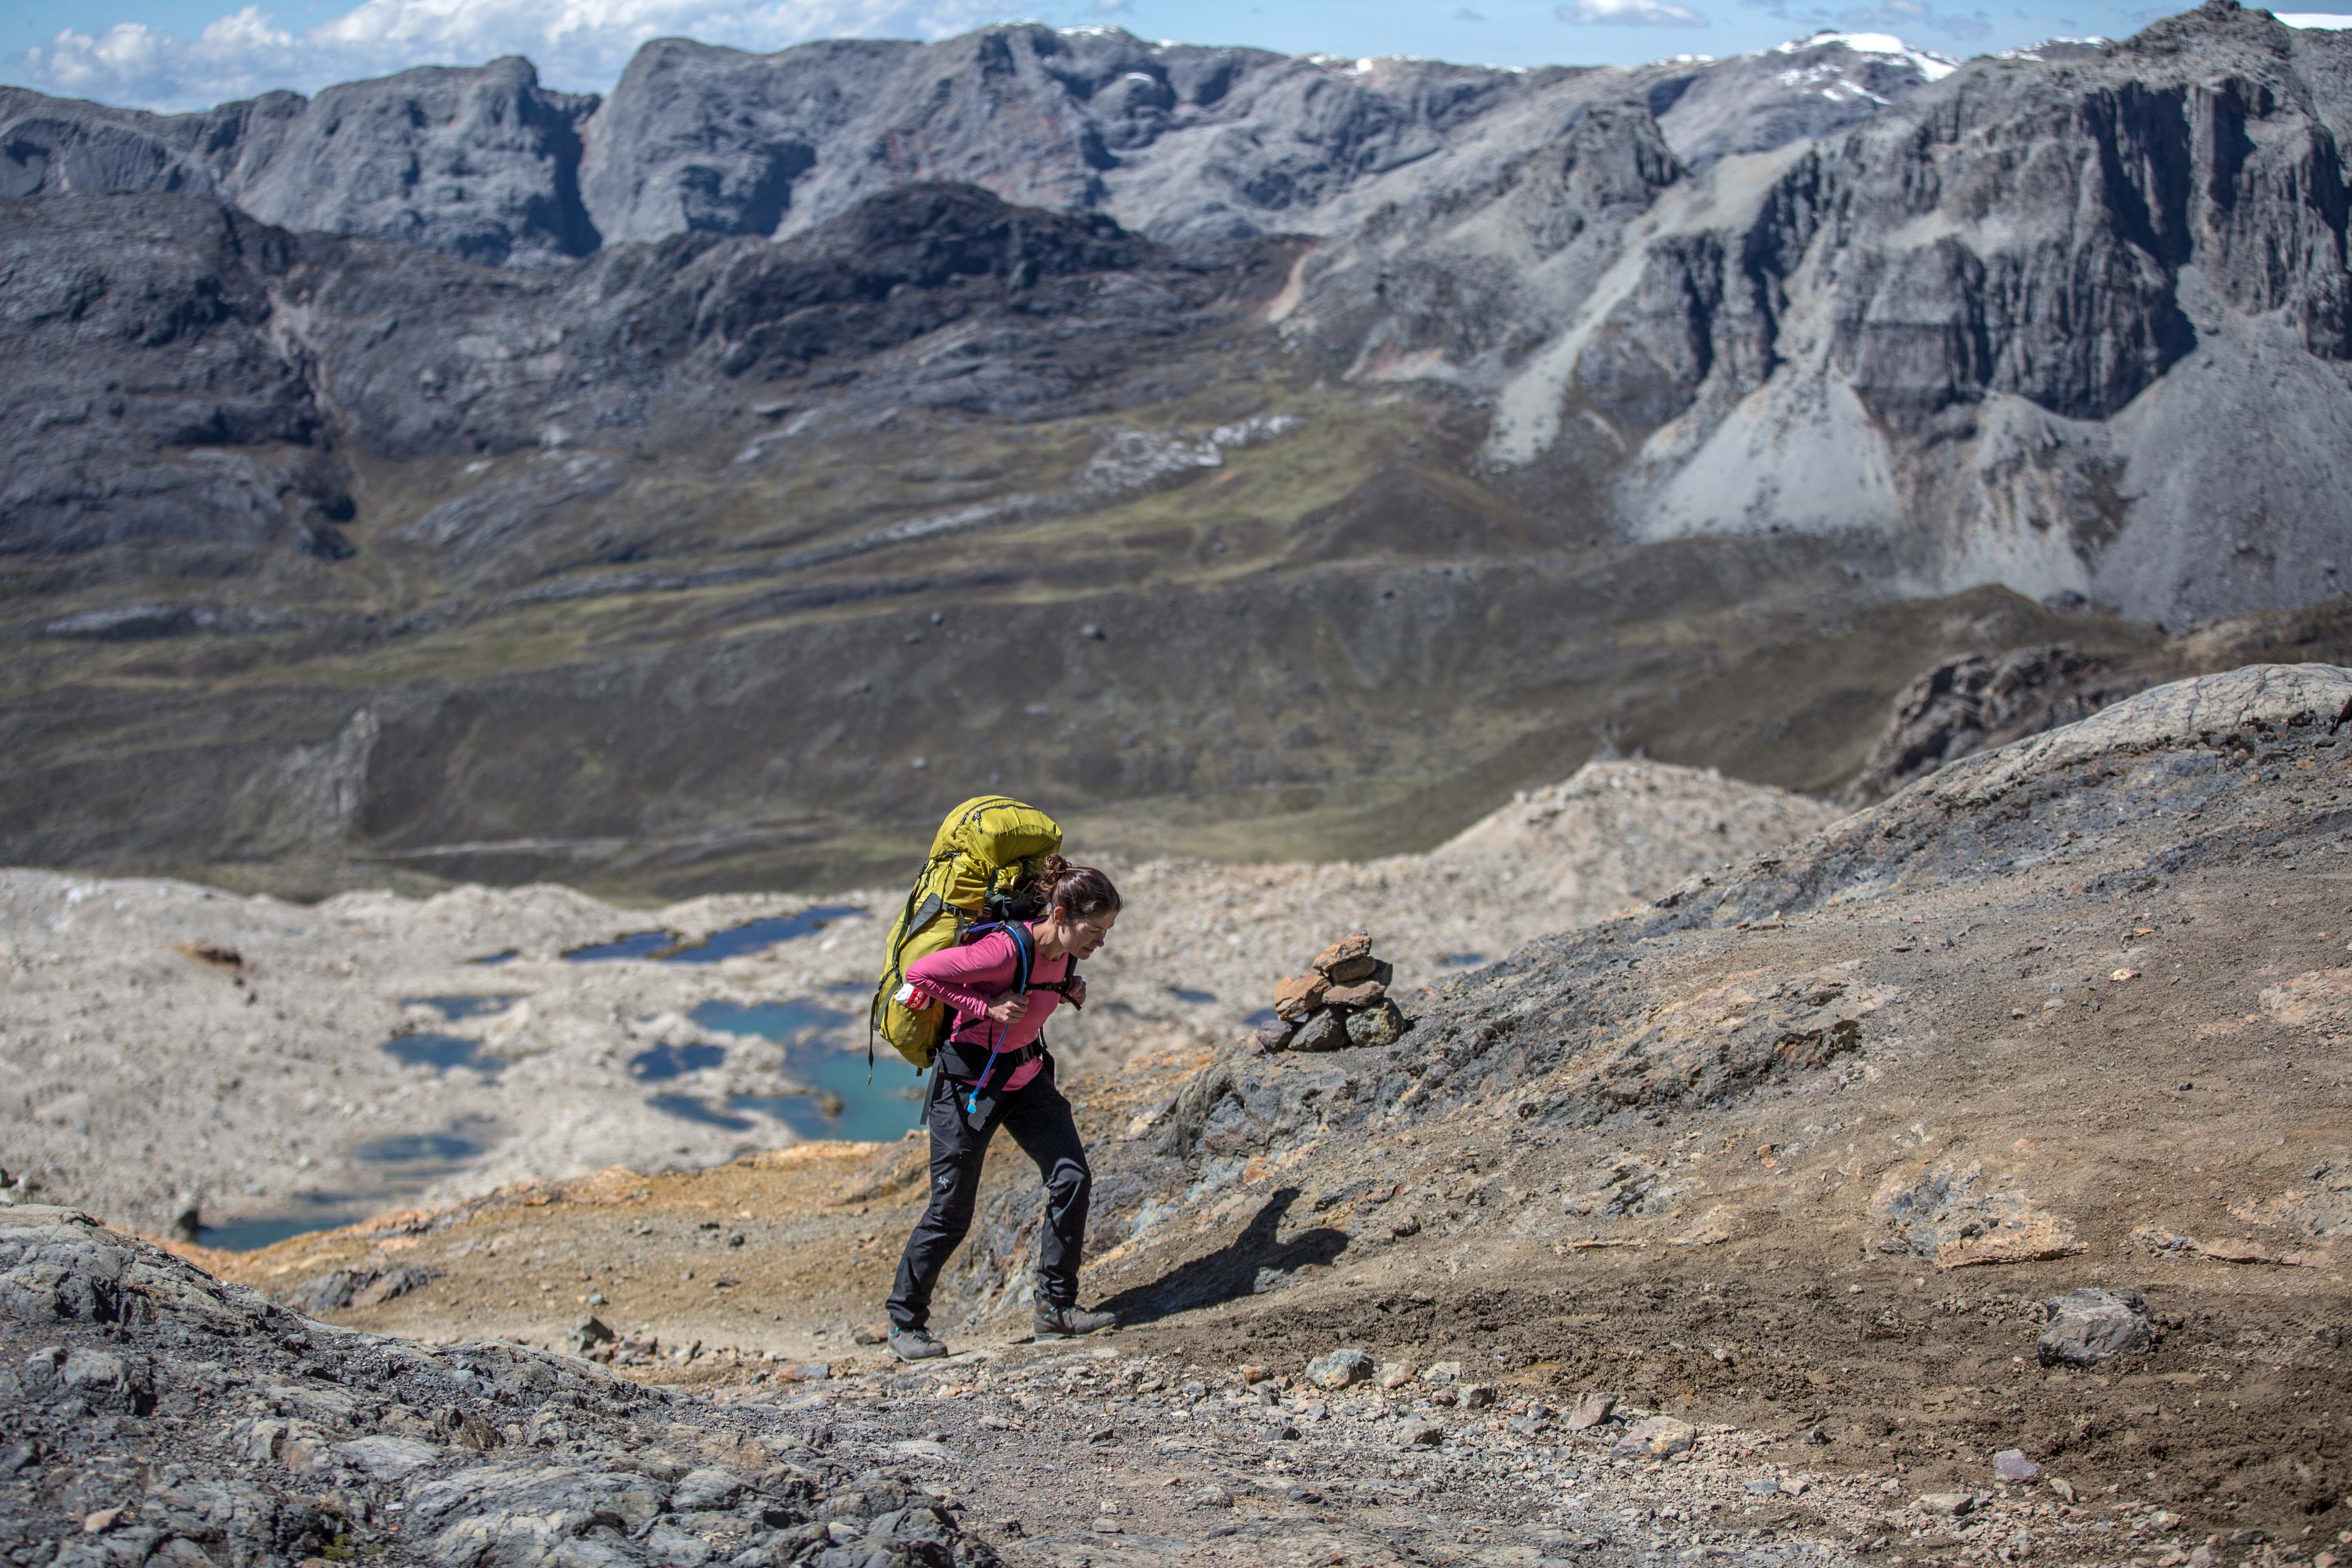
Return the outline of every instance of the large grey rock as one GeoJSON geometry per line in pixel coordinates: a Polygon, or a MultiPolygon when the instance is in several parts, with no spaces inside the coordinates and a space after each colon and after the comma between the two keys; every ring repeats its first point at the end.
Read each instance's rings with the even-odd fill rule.
{"type": "MultiPolygon", "coordinates": [[[[2128,820],[2167,825],[2231,795],[2237,763],[2263,750],[2332,754],[2336,736],[2352,713],[2352,669],[2320,664],[2263,664],[2165,684],[2123,700],[2082,721],[1942,767],[1878,805],[1844,817],[1787,850],[1724,878],[1706,876],[1664,895],[1657,903],[1664,922],[1726,922],[1817,908],[1834,888],[1919,889],[2037,863],[2063,851],[2067,840],[2051,834],[2086,831],[2092,800],[2105,799],[2104,823],[2128,820]],[[2019,795],[2066,803],[2049,816],[1984,809],[2019,795]]],[[[2169,869],[2211,849],[2171,841],[2148,847],[2152,864],[2169,869]]]]}
{"type": "Polygon", "coordinates": [[[1342,1015],[1328,1009],[1319,1009],[1308,1017],[1291,1039],[1288,1049],[1293,1052],[1310,1053],[1342,1049],[1350,1044],[1347,1020],[1342,1015]]]}
{"type": "MultiPolygon", "coordinates": [[[[291,237],[205,201],[90,194],[5,204],[0,258],[0,353],[12,367],[0,390],[8,459],[0,484],[0,553],[74,553],[109,546],[226,548],[223,569],[279,547],[322,559],[349,553],[339,526],[353,510],[340,465],[323,449],[327,423],[295,359],[271,339],[272,289],[295,260],[291,237]]],[[[167,605],[128,620],[132,637],[160,620],[166,626],[187,610],[167,605]]]]}
{"type": "Polygon", "coordinates": [[[2134,1292],[2084,1287],[2052,1299],[2045,1304],[2046,1325],[2037,1341],[2037,1354],[2042,1364],[2088,1368],[2148,1345],[2153,1338],[2150,1316],[2144,1301],[2134,1292]]]}
{"type": "MultiPolygon", "coordinates": [[[[639,1388],[583,1361],[499,1342],[435,1345],[326,1329],[71,1209],[0,1206],[0,1414],[9,1428],[6,1529],[26,1540],[67,1543],[56,1559],[96,1568],[146,1562],[187,1568],[357,1554],[480,1567],[561,1563],[635,1568],[710,1562],[718,1540],[736,1562],[774,1566],[808,1559],[822,1532],[811,1515],[854,1519],[840,1563],[919,1568],[994,1568],[994,1553],[909,1486],[865,1466],[765,1464],[745,1440],[741,1413],[639,1388]],[[153,1479],[142,1493],[23,1485],[19,1472],[87,1447],[95,1429],[130,1470],[153,1479]],[[518,1453],[508,1441],[518,1430],[557,1439],[518,1453]],[[748,1474],[721,1460],[753,1454],[748,1474]]],[[[768,1448],[811,1449],[771,1414],[760,1430],[768,1448]]]]}
{"type": "Polygon", "coordinates": [[[1876,743],[1845,796],[1852,803],[1871,803],[1952,761],[2086,717],[2149,684],[2147,678],[2115,668],[2119,661],[2060,644],[2017,650],[1998,658],[1971,654],[1939,665],[1918,677],[1898,700],[1887,731],[1876,743]]]}
{"type": "Polygon", "coordinates": [[[1371,1377],[1375,1370],[1374,1359],[1366,1352],[1354,1348],[1339,1348],[1317,1358],[1306,1369],[1305,1376],[1318,1387],[1331,1390],[1341,1389],[1371,1377]]]}
{"type": "Polygon", "coordinates": [[[580,125],[596,110],[597,98],[543,90],[530,61],[511,56],[478,68],[422,67],[385,78],[330,88],[311,100],[284,90],[196,114],[163,116],[47,98],[21,89],[0,89],[0,197],[97,190],[190,193],[219,196],[268,223],[397,240],[490,265],[544,266],[588,253],[599,242],[579,197],[580,125]]]}

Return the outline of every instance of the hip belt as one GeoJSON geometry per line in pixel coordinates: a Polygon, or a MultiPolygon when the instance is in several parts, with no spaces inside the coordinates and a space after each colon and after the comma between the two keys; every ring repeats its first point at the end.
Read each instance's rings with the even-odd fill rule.
{"type": "Polygon", "coordinates": [[[949,1039],[936,1052],[940,1069],[949,1078],[968,1081],[977,1079],[986,1071],[992,1079],[1000,1082],[1014,1069],[1045,1054],[1047,1045],[1042,1037],[1015,1050],[997,1052],[992,1070],[987,1066],[991,1048],[985,1040],[949,1039]]]}

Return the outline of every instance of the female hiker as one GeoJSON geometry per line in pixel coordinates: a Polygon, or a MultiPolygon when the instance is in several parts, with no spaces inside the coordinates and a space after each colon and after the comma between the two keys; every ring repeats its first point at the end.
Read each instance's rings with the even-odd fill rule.
{"type": "Polygon", "coordinates": [[[1070,968],[1099,949],[1120,911],[1120,896],[1104,873],[1047,855],[1034,888],[1046,907],[1042,917],[918,959],[905,970],[907,984],[949,1007],[956,1020],[939,1047],[928,1090],[924,1118],[930,1135],[929,1205],[906,1246],[888,1302],[888,1348],[904,1362],[949,1353],[927,1328],[933,1289],[948,1258],[969,1232],[987,1145],[1000,1123],[1037,1166],[1047,1191],[1046,1213],[1035,1279],[1034,1331],[1041,1341],[1089,1333],[1114,1324],[1112,1313],[1079,1310],[1075,1303],[1092,1177],[1068,1102],[1059,1091],[1043,1026],[1064,997],[1082,1005],[1085,983],[1070,968]],[[1016,991],[1025,938],[1030,949],[1026,991],[1016,991]]]}

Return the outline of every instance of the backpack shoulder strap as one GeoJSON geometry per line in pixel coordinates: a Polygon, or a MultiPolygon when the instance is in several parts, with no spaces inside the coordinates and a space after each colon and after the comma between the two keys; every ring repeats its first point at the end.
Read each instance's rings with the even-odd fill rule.
{"type": "Polygon", "coordinates": [[[1004,922],[1003,928],[1012,938],[1016,951],[1015,974],[1012,990],[1013,994],[1025,994],[1030,988],[1035,956],[1034,939],[1025,923],[1018,921],[1004,922]]]}
{"type": "Polygon", "coordinates": [[[967,945],[994,934],[1007,934],[1014,949],[1015,962],[1014,976],[1007,994],[1024,994],[1030,988],[1035,955],[1034,936],[1024,922],[1017,921],[976,923],[965,929],[959,941],[967,945]]]}
{"type": "Polygon", "coordinates": [[[1075,957],[1067,960],[1063,978],[1057,982],[1033,985],[1032,989],[1054,991],[1076,1010],[1083,1011],[1083,1002],[1072,993],[1074,984],[1079,979],[1078,962],[1075,957]]]}

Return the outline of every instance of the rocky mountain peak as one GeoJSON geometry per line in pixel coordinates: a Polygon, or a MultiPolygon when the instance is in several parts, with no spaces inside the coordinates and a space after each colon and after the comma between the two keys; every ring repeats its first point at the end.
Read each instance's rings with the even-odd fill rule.
{"type": "Polygon", "coordinates": [[[1823,35],[1733,60],[1681,59],[1628,70],[1548,68],[1520,72],[1417,58],[1354,59],[1144,41],[1119,28],[1005,23],[937,43],[828,39],[763,55],[677,37],[649,41],[632,60],[609,100],[550,91],[519,57],[471,68],[429,67],[304,96],[280,91],[194,114],[157,115],[0,89],[0,194],[27,195],[70,188],[188,191],[218,196],[273,224],[399,240],[495,267],[556,265],[609,244],[690,233],[787,235],[901,184],[946,180],[977,184],[1018,205],[1105,213],[1162,239],[1340,231],[1382,205],[1444,199],[1562,133],[1594,102],[1643,100],[1678,157],[1693,167],[1856,124],[1949,68],[1937,58],[1870,35],[1823,35]]]}

